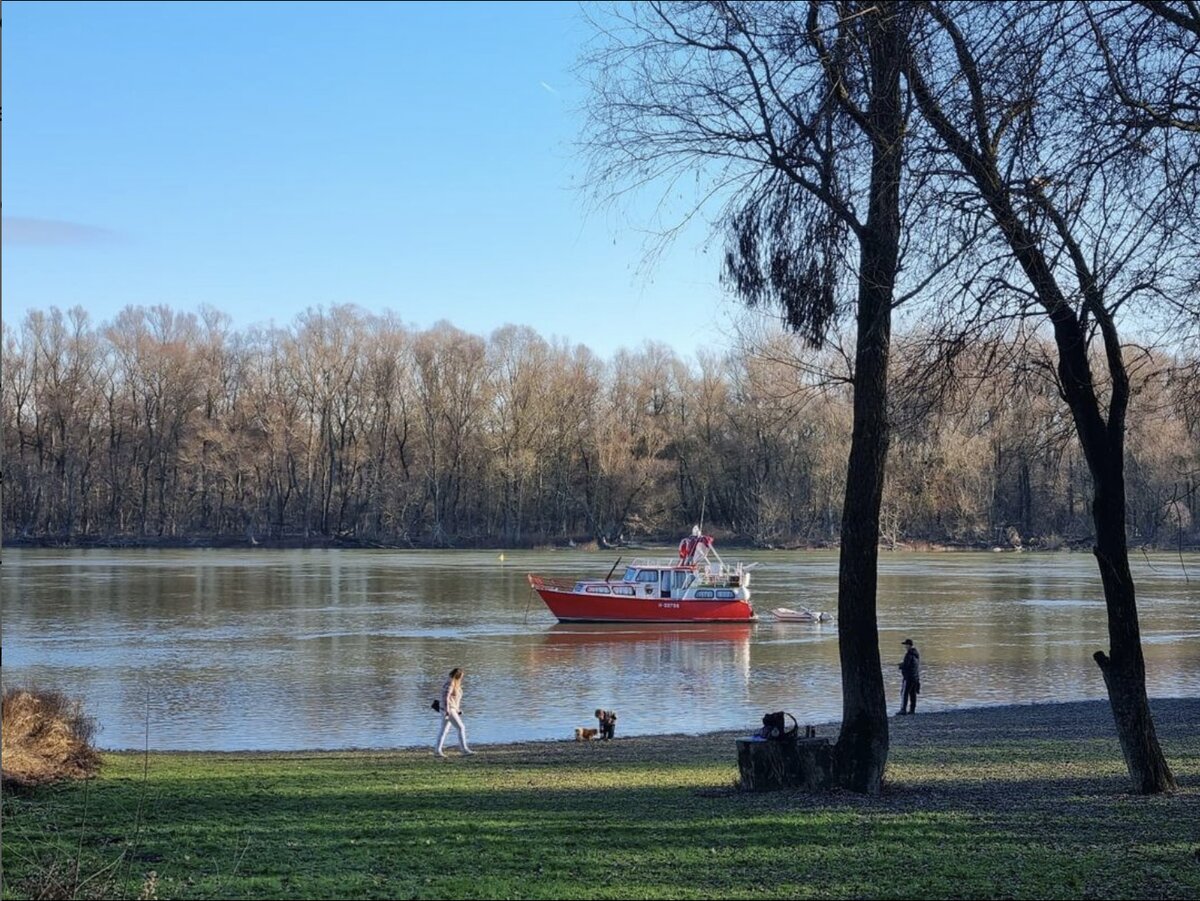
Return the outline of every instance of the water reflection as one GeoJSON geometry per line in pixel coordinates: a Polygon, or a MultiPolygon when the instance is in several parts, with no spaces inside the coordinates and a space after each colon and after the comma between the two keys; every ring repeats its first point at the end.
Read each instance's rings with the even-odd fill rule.
{"type": "MultiPolygon", "coordinates": [[[[600,706],[620,711],[619,734],[752,727],[767,709],[789,709],[804,723],[836,719],[841,708],[836,625],[762,622],[705,626],[558,625],[527,588],[525,572],[603,576],[613,560],[584,552],[507,552],[504,564],[492,552],[196,551],[8,551],[2,570],[5,684],[33,681],[83,695],[102,725],[101,743],[109,747],[142,747],[178,749],[380,747],[432,742],[438,722],[429,705],[451,666],[466,668],[464,708],[472,740],[479,743],[531,738],[566,738],[600,706]]],[[[1089,555],[886,554],[880,566],[880,637],[889,701],[898,707],[900,640],[911,635],[921,648],[924,673],[920,708],[1104,697],[1103,683],[1090,655],[1107,644],[1105,614],[1094,563],[1089,555]]],[[[1200,584],[1186,577],[1177,557],[1164,555],[1135,563],[1151,693],[1162,695],[1200,694],[1200,584]]],[[[837,555],[823,552],[737,554],[763,563],[756,571],[756,605],[835,609],[837,555]]],[[[1195,573],[1200,558],[1183,561],[1195,573]]]]}
{"type": "Polygon", "coordinates": [[[708,711],[747,704],[751,685],[751,639],[756,627],[751,624],[715,624],[711,626],[559,624],[542,631],[539,642],[529,648],[526,657],[530,683],[540,688],[538,703],[559,711],[561,716],[584,715],[598,707],[619,710],[623,732],[701,731],[710,721],[708,711]]]}

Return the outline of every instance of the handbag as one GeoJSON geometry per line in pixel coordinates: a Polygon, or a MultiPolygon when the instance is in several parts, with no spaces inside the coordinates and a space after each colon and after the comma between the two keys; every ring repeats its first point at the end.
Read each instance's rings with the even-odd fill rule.
{"type": "Polygon", "coordinates": [[[792,714],[781,711],[765,714],[762,719],[763,727],[759,734],[762,738],[770,740],[788,740],[796,738],[798,731],[798,723],[792,714]],[[790,729],[786,724],[786,718],[790,718],[792,722],[790,729]]]}

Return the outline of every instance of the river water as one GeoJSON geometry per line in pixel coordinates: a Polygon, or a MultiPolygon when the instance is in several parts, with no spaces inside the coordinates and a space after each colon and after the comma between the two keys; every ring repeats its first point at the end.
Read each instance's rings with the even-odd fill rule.
{"type": "MultiPolygon", "coordinates": [[[[726,560],[756,561],[753,601],[763,620],[756,624],[703,626],[559,625],[527,587],[526,572],[601,578],[615,559],[611,555],[574,551],[436,551],[255,550],[137,551],[9,550],[1,568],[4,685],[51,686],[81,697],[99,723],[101,747],[189,750],[390,747],[430,743],[440,722],[429,706],[452,666],[465,668],[464,716],[473,744],[570,737],[575,726],[595,726],[595,707],[619,711],[618,735],[754,728],[765,711],[787,709],[805,724],[838,719],[841,707],[836,625],[770,623],[772,606],[836,607],[836,552],[727,552],[726,560]]],[[[901,640],[911,635],[922,653],[921,711],[978,705],[1104,698],[1103,681],[1090,655],[1107,647],[1105,610],[1094,560],[1089,554],[882,553],[880,565],[879,626],[889,707],[898,707],[901,640]]],[[[1200,555],[1162,555],[1134,559],[1150,693],[1154,696],[1200,696],[1200,555]]]]}

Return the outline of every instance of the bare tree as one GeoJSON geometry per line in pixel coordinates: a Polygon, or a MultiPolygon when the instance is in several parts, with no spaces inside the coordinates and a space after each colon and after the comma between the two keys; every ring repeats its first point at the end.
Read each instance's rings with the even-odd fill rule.
{"type": "Polygon", "coordinates": [[[1107,603],[1111,653],[1094,655],[1105,678],[1130,776],[1140,792],[1169,790],[1174,782],[1158,744],[1146,698],[1145,671],[1126,537],[1125,441],[1131,382],[1118,325],[1121,314],[1169,296],[1178,283],[1177,259],[1195,242],[1195,149],[1148,125],[1136,129],[1100,127],[1117,116],[1118,101],[1108,103],[1086,40],[1089,23],[1076,7],[1041,4],[927,4],[928,28],[905,54],[905,72],[916,103],[951,166],[942,166],[944,192],[981,220],[1004,253],[988,259],[988,276],[972,281],[979,293],[1014,299],[1022,311],[1041,315],[1052,329],[1057,352],[1057,385],[1070,411],[1092,478],[1095,547],[1107,603]]]}
{"type": "Polygon", "coordinates": [[[538,460],[544,450],[542,430],[538,422],[546,412],[539,403],[539,387],[545,385],[549,366],[549,345],[529,327],[506,326],[492,334],[488,347],[493,385],[490,394],[492,400],[488,436],[494,442],[489,448],[500,496],[500,532],[517,544],[522,540],[529,497],[534,490],[538,460]]]}

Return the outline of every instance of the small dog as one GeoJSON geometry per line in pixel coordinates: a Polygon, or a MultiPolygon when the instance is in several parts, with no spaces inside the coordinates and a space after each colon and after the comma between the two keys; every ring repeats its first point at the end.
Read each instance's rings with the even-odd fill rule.
{"type": "Polygon", "coordinates": [[[599,734],[599,730],[594,728],[575,727],[575,741],[591,741],[599,734]]]}
{"type": "Polygon", "coordinates": [[[600,728],[599,730],[601,740],[608,740],[614,738],[615,732],[615,725],[617,721],[617,712],[600,709],[596,709],[594,715],[598,719],[600,728]]]}

